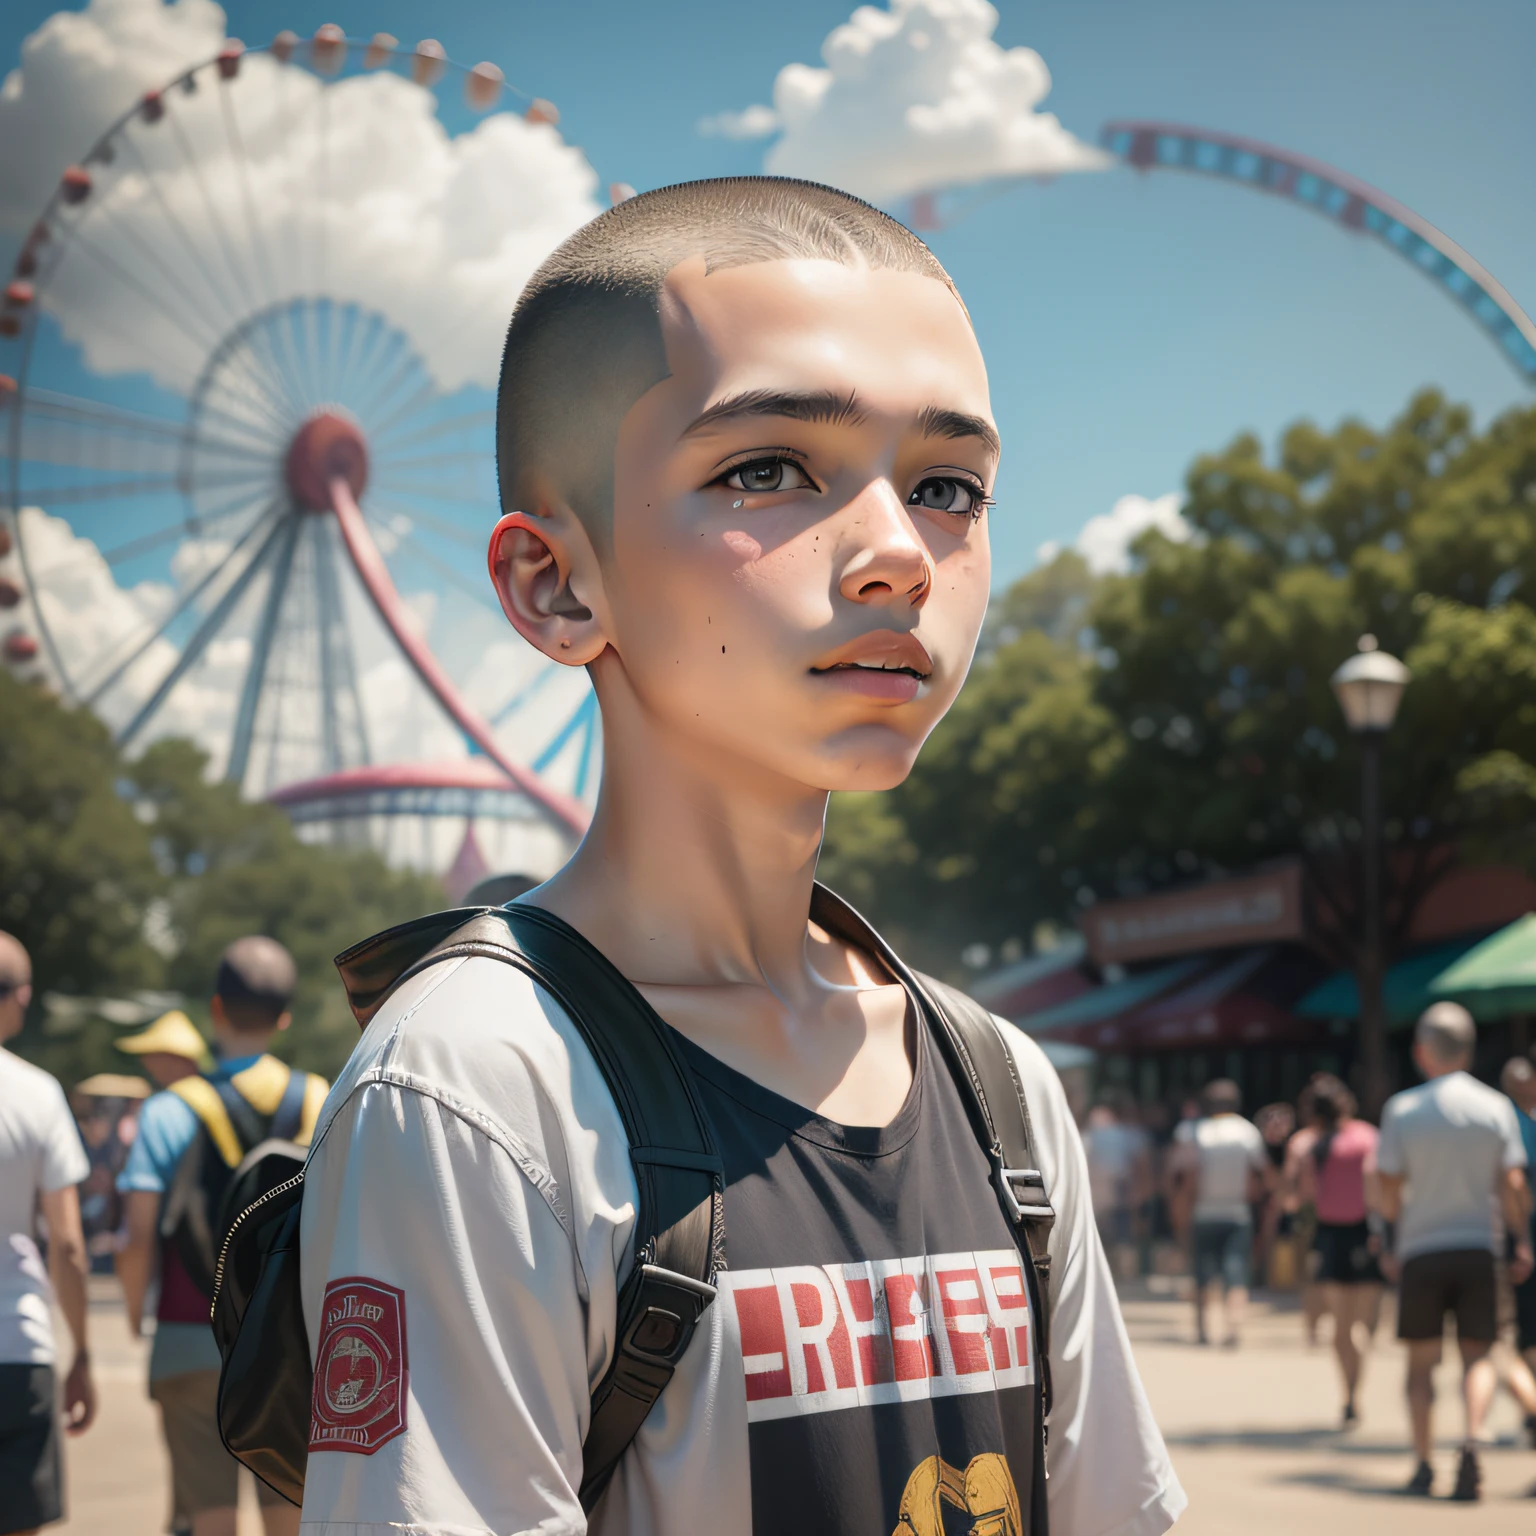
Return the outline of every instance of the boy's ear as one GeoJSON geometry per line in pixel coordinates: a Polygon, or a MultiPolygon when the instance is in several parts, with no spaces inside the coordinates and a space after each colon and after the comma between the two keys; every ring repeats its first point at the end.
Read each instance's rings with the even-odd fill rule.
{"type": "Polygon", "coordinates": [[[491,535],[487,564],[504,613],[520,634],[550,659],[573,666],[586,666],[608,646],[600,623],[580,593],[597,578],[597,559],[584,525],[567,509],[560,513],[509,512],[501,517],[491,535]]]}

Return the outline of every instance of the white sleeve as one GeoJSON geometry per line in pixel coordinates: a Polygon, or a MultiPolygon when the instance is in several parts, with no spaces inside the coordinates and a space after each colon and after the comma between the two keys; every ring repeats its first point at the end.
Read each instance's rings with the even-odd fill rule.
{"type": "Polygon", "coordinates": [[[1502,1151],[1501,1164],[1505,1171],[1515,1168],[1525,1169],[1528,1165],[1528,1159],[1519,1124],[1520,1112],[1511,1099],[1505,1098],[1500,1106],[1502,1151]]]}
{"type": "Polygon", "coordinates": [[[90,1173],[90,1166],[77,1128],[63,1091],[58,1083],[50,1079],[41,1162],[40,1188],[50,1193],[84,1181],[90,1173]]]}
{"type": "Polygon", "coordinates": [[[541,1189],[493,1134],[435,1099],[392,1083],[373,1082],[355,1091],[329,1126],[307,1172],[301,1234],[304,1311],[316,1365],[315,1424],[321,1424],[322,1394],[354,1413],[359,1391],[375,1394],[374,1429],[357,1432],[367,1444],[310,1447],[301,1529],[308,1536],[466,1536],[472,1533],[584,1533],[587,1523],[577,1497],[589,1403],[587,1287],[552,1186],[541,1189]],[[374,1282],[387,1314],[377,1326],[389,1342],[389,1293],[400,1297],[403,1426],[377,1418],[377,1367],[364,1359],[361,1389],[346,1378],[361,1347],[336,1331],[344,1280],[374,1282]]]}
{"type": "Polygon", "coordinates": [[[1053,1301],[1050,1356],[1054,1401],[1049,1430],[1049,1505],[1052,1529],[1064,1536],[1161,1536],[1188,1505],[1140,1381],[1091,1209],[1085,1154],[1058,1076],[1033,1041],[1005,1023],[1026,1092],[1042,1173],[1056,1216],[1051,1241],[1053,1301]]]}

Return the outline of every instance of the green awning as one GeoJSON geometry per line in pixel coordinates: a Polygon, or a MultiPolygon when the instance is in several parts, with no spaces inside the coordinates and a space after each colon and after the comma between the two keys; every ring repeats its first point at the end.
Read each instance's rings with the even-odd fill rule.
{"type": "Polygon", "coordinates": [[[1519,1014],[1536,1013],[1536,914],[1527,914],[1479,943],[1431,980],[1430,991],[1434,996],[1454,999],[1468,1008],[1479,1022],[1492,1022],[1519,1014]]]}
{"type": "MultiPolygon", "coordinates": [[[[1412,1025],[1437,996],[1430,987],[1451,964],[1480,942],[1476,937],[1446,942],[1416,952],[1389,966],[1384,983],[1384,996],[1389,1028],[1403,1028],[1412,1025]]],[[[1308,994],[1292,1009],[1298,1016],[1314,1018],[1358,1018],[1359,1006],[1356,976],[1350,972],[1336,972],[1308,994]]]]}
{"type": "Polygon", "coordinates": [[[1131,1009],[1184,980],[1207,961],[1202,958],[1185,958],[1131,974],[1119,981],[1097,988],[1032,1015],[1027,1015],[1013,1021],[1030,1035],[1040,1035],[1071,1026],[1099,1022],[1131,1009]]]}

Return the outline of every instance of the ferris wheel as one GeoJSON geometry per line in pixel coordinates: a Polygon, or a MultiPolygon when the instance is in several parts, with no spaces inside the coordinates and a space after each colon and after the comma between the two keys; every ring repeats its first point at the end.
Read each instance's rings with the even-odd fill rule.
{"type": "Polygon", "coordinates": [[[584,674],[548,664],[506,627],[484,574],[485,539],[497,513],[493,450],[495,373],[507,317],[523,281],[555,241],[599,211],[591,167],[558,135],[556,109],[507,85],[495,65],[455,66],[432,40],[406,49],[384,34],[362,43],[327,25],[306,41],[284,32],[260,50],[236,42],[143,97],[67,170],[22,246],[0,307],[0,651],[12,667],[45,675],[70,699],[93,707],[127,748],[170,733],[194,736],[226,779],[275,800],[301,782],[338,815],[337,786],[370,787],[373,814],[390,814],[372,767],[456,759],[458,770],[406,776],[418,810],[433,783],[469,783],[568,840],[586,824],[598,719],[584,674]]]}

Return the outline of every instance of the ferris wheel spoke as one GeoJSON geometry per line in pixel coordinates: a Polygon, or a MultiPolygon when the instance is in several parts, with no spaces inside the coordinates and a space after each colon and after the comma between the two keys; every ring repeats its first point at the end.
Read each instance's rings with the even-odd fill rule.
{"type": "Polygon", "coordinates": [[[126,747],[158,710],[181,679],[198,661],[214,636],[223,628],[259,570],[268,560],[285,530],[285,522],[303,515],[290,510],[276,519],[267,535],[243,568],[229,585],[183,648],[179,657],[150,697],[118,735],[118,745],[126,747]]]}
{"type": "Polygon", "coordinates": [[[488,724],[499,726],[547,685],[561,670],[552,664],[539,670],[530,681],[524,684],[488,718],[488,724]]]}
{"type": "Polygon", "coordinates": [[[222,404],[210,409],[205,395],[202,411],[206,414],[213,410],[227,423],[246,423],[247,430],[259,435],[272,451],[279,451],[289,441],[302,413],[288,397],[270,391],[259,375],[249,379],[241,372],[220,380],[216,396],[222,404]]]}
{"type": "Polygon", "coordinates": [[[133,246],[142,262],[155,270],[171,292],[193,312],[201,323],[210,350],[220,341],[227,327],[222,324],[218,315],[210,316],[199,299],[189,291],[182,275],[175,272],[153,247],[129,221],[123,220],[111,232],[114,238],[133,246]]]}
{"type": "Polygon", "coordinates": [[[404,436],[393,436],[388,440],[387,451],[379,455],[379,462],[395,462],[397,449],[413,447],[459,431],[467,431],[495,425],[495,409],[478,409],[442,419],[431,425],[404,436]]]}
{"type": "Polygon", "coordinates": [[[266,326],[255,326],[247,334],[247,351],[245,355],[251,380],[280,416],[286,406],[291,417],[298,417],[313,400],[313,391],[292,364],[280,356],[276,342],[266,326]]]}
{"type": "Polygon", "coordinates": [[[76,232],[71,243],[113,276],[117,282],[150,305],[201,353],[211,351],[220,339],[217,334],[201,334],[186,323],[185,315],[168,299],[152,289],[84,234],[76,232]]]}
{"type": "MultiPolygon", "coordinates": [[[[84,485],[48,486],[30,486],[20,490],[19,499],[29,504],[34,501],[43,505],[77,505],[119,500],[178,491],[182,488],[179,477],[172,475],[84,485]]],[[[203,483],[222,489],[235,484],[250,485],[257,483],[248,475],[207,480],[203,483]]]]}
{"type": "Polygon", "coordinates": [[[226,522],[250,506],[249,498],[242,498],[238,504],[223,511],[186,520],[178,520],[155,532],[144,535],[108,549],[99,549],[99,553],[109,566],[119,566],[191,535],[201,535],[226,522]]]}
{"type": "MultiPolygon", "coordinates": [[[[435,554],[410,532],[401,532],[385,523],[380,524],[403,545],[408,546],[416,557],[435,570],[447,581],[497,614],[501,613],[500,606],[486,589],[487,583],[476,582],[435,554]]],[[[381,522],[375,515],[372,521],[381,522]]]]}
{"type": "Polygon", "coordinates": [[[266,301],[270,306],[277,303],[279,295],[266,247],[256,216],[249,174],[248,161],[234,108],[231,89],[221,84],[218,93],[226,140],[236,165],[241,194],[241,202],[255,263],[266,291],[266,301]]]}
{"type": "Polygon", "coordinates": [[[124,134],[121,141],[137,161],[142,178],[168,227],[172,230],[188,259],[189,266],[226,317],[220,329],[227,332],[243,318],[243,312],[237,300],[231,300],[230,296],[214,278],[213,265],[199,248],[182,220],[166,200],[158,178],[151,171],[131,134],[124,134]]]}
{"type": "Polygon", "coordinates": [[[259,296],[253,301],[254,285],[235,257],[233,244],[217,204],[208,187],[200,154],[194,154],[185,131],[175,113],[169,113],[166,117],[185,164],[201,196],[208,221],[241,304],[240,318],[259,309],[259,296]]]}
{"type": "Polygon", "coordinates": [[[294,554],[302,524],[300,513],[290,512],[279,524],[270,560],[267,589],[237,707],[230,754],[225,779],[239,786],[246,777],[257,709],[262,693],[274,639],[288,589],[294,554]]]}
{"type": "MultiPolygon", "coordinates": [[[[401,507],[398,512],[413,524],[425,527],[483,555],[489,534],[475,531],[416,507],[401,507]]],[[[381,482],[375,488],[380,498],[390,502],[394,500],[381,482]]]]}
{"type": "Polygon", "coordinates": [[[437,397],[437,387],[429,376],[411,396],[382,419],[371,424],[370,434],[381,439],[401,420],[409,417],[422,409],[437,397]]]}
{"type": "Polygon", "coordinates": [[[380,476],[387,471],[393,473],[402,470],[410,471],[446,465],[461,467],[465,465],[465,454],[461,451],[382,457],[378,460],[380,476]]]}
{"type": "MultiPolygon", "coordinates": [[[[214,584],[224,568],[216,564],[199,580],[182,593],[149,633],[125,656],[121,658],[108,674],[83,693],[83,703],[93,706],[169,629],[214,584]]],[[[274,500],[251,524],[233,547],[228,558],[232,560],[247,546],[282,504],[274,500]]]]}
{"type": "Polygon", "coordinates": [[[377,487],[380,493],[389,495],[424,499],[429,502],[458,506],[484,513],[494,505],[494,499],[468,492],[458,493],[441,485],[424,484],[391,478],[387,482],[381,479],[377,487]]]}

